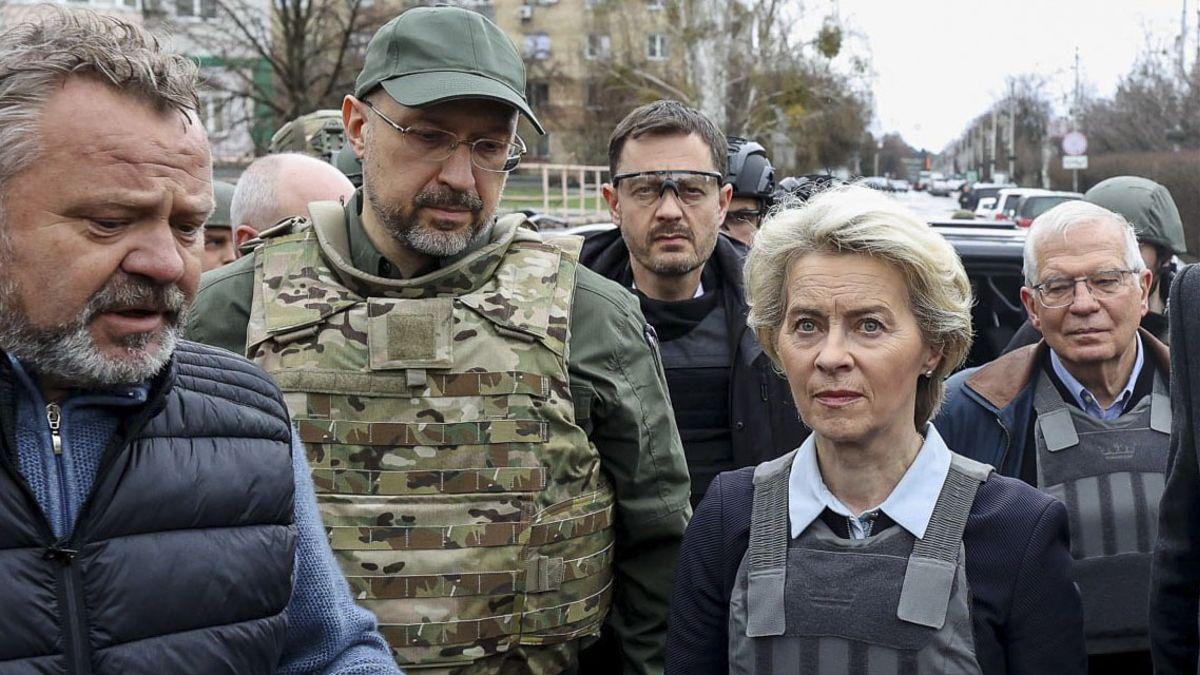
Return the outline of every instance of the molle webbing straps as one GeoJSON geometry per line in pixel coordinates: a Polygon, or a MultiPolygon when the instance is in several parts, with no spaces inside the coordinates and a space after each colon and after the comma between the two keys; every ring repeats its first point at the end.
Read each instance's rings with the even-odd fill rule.
{"type": "Polygon", "coordinates": [[[788,494],[790,469],[795,455],[794,451],[775,460],[763,464],[755,469],[753,504],[748,552],[747,605],[747,636],[752,638],[784,635],[786,623],[784,606],[788,540],[788,494]]]}
{"type": "Polygon", "coordinates": [[[955,455],[923,538],[916,540],[906,570],[897,612],[897,616],[902,620],[940,630],[944,623],[955,577],[966,523],[980,483],[986,480],[992,468],[988,466],[955,455]]]}

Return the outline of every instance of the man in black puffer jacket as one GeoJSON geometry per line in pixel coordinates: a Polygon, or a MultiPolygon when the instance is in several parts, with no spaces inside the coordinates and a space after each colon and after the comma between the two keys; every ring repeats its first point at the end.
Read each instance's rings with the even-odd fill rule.
{"type": "Polygon", "coordinates": [[[325,538],[303,452],[297,451],[282,394],[261,370],[229,352],[180,341],[184,319],[198,285],[204,241],[202,225],[213,207],[211,157],[197,111],[197,67],[183,57],[166,53],[139,27],[87,11],[50,10],[0,35],[0,372],[0,673],[134,674],[398,673],[372,615],[355,607],[325,538]]]}

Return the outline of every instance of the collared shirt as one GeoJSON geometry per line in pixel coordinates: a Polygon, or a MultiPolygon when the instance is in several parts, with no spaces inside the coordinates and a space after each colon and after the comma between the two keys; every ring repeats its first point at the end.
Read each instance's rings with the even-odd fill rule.
{"type": "Polygon", "coordinates": [[[931,423],[926,428],[925,439],[915,459],[890,494],[878,507],[856,515],[831,493],[822,479],[816,453],[815,436],[810,435],[796,452],[789,478],[789,519],[791,535],[795,539],[826,509],[847,518],[852,539],[861,539],[868,536],[875,517],[882,512],[915,537],[922,539],[951,465],[951,452],[931,423]]]}
{"type": "Polygon", "coordinates": [[[1113,420],[1121,415],[1133,394],[1135,386],[1144,363],[1144,355],[1141,337],[1136,335],[1136,358],[1131,372],[1125,386],[1109,407],[1101,407],[1094,395],[1066,369],[1058,355],[1051,348],[1050,353],[1050,363],[1055,374],[1075,398],[1080,408],[1093,417],[1102,420],[1113,420]]]}

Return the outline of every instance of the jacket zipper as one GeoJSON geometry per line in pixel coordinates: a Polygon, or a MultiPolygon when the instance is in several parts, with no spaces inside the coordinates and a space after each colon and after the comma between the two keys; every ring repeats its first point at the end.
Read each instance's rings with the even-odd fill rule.
{"type": "Polygon", "coordinates": [[[61,424],[61,407],[56,403],[50,403],[46,405],[46,415],[51,435],[54,455],[61,463],[62,447],[62,442],[60,434],[61,424]]]}
{"type": "MultiPolygon", "coordinates": [[[[66,546],[67,539],[72,535],[68,531],[43,552],[43,559],[59,562],[58,578],[64,606],[63,618],[69,642],[67,649],[70,667],[68,673],[88,673],[90,669],[84,643],[83,631],[81,626],[77,584],[72,563],[78,552],[66,546]]],[[[61,504],[66,525],[70,505],[64,473],[63,442],[61,433],[62,413],[60,406],[53,402],[46,405],[46,416],[51,435],[53,453],[55,457],[61,504]]]]}
{"type": "Polygon", "coordinates": [[[1012,439],[1009,430],[999,418],[994,418],[1004,434],[1005,440],[1005,444],[999,465],[997,468],[1002,474],[1006,469],[1012,439]]]}

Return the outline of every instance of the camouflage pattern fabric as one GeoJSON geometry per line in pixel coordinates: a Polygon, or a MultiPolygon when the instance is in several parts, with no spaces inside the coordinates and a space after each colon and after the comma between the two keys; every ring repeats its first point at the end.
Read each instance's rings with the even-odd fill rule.
{"type": "Polygon", "coordinates": [[[296,152],[303,153],[331,163],[335,154],[342,148],[345,136],[341,110],[320,110],[300,116],[286,123],[275,132],[269,143],[268,153],[296,152]]]}
{"type": "Polygon", "coordinates": [[[312,211],[333,218],[268,239],[257,254],[255,294],[247,336],[247,353],[274,376],[282,390],[305,446],[334,552],[359,602],[376,614],[402,668],[461,673],[558,673],[575,661],[581,638],[597,634],[611,602],[614,494],[585,433],[576,423],[568,382],[567,351],[579,238],[546,242],[517,216],[496,223],[490,242],[466,258],[426,276],[409,280],[383,279],[352,268],[336,233],[346,231],[340,205],[312,211]]]}

